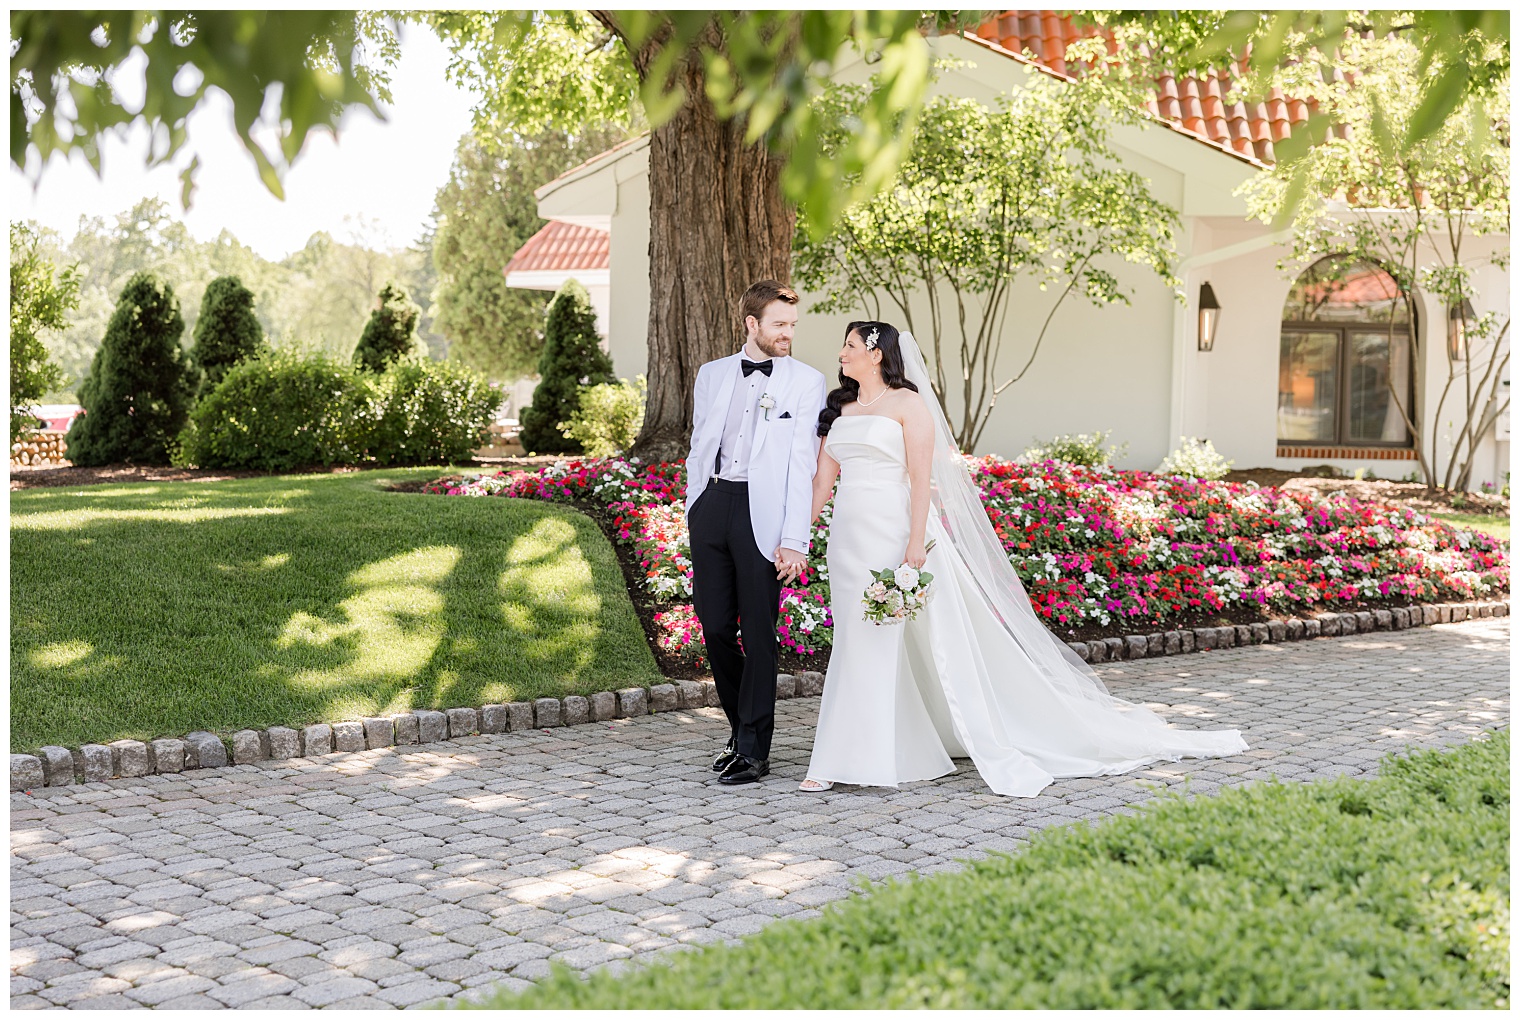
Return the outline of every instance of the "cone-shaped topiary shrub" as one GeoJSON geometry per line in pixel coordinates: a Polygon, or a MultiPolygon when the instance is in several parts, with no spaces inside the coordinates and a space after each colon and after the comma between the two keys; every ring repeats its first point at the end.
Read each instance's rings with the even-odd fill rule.
{"type": "Polygon", "coordinates": [[[405,356],[419,352],[422,346],[416,332],[421,310],[396,283],[387,283],[378,294],[379,305],[374,311],[364,329],[353,356],[354,365],[364,371],[378,373],[405,356]]]}
{"type": "Polygon", "coordinates": [[[88,373],[78,392],[85,413],[74,422],[66,439],[69,458],[78,466],[97,466],[122,461],[143,464],[169,464],[171,442],[185,422],[191,396],[188,359],[179,342],[185,326],[173,289],[153,274],[140,271],[131,278],[124,289],[88,373]]]}
{"type": "Polygon", "coordinates": [[[264,332],[253,311],[254,295],[236,276],[221,276],[208,283],[194,330],[194,344],[190,352],[191,361],[199,372],[196,397],[201,398],[214,389],[232,366],[260,352],[264,346],[264,332]]]}
{"type": "Polygon", "coordinates": [[[523,409],[521,441],[530,453],[572,453],[581,451],[580,441],[563,436],[558,424],[570,420],[579,407],[581,390],[585,387],[616,382],[610,358],[599,346],[594,313],[587,290],[573,278],[562,285],[548,307],[544,346],[538,368],[541,379],[534,392],[531,405],[523,409]]]}

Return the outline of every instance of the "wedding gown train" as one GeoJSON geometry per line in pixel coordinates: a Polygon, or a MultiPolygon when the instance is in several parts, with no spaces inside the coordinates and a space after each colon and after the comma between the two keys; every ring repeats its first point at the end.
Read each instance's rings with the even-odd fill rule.
{"type": "Polygon", "coordinates": [[[1231,755],[1247,748],[1238,730],[1194,731],[1173,729],[1146,708],[1111,697],[1079,661],[1065,664],[1047,648],[1028,648],[1029,641],[1057,642],[1048,632],[1022,640],[995,607],[935,512],[931,511],[925,539],[935,540],[924,568],[934,575],[932,599],[913,622],[880,627],[863,620],[862,596],[874,570],[897,565],[909,541],[909,488],[902,426],[894,419],[867,413],[839,416],[826,439],[827,451],[841,466],[827,553],[834,635],[808,777],[817,780],[879,786],[936,778],[955,771],[952,758],[969,757],[993,792],[1013,796],[1034,797],[1055,779],[1121,774],[1158,761],[1231,755]]]}

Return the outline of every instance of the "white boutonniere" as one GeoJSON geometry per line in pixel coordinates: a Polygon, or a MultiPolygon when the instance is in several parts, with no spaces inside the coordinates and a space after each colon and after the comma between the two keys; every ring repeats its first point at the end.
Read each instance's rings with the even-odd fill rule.
{"type": "Polygon", "coordinates": [[[767,392],[761,394],[759,401],[759,407],[763,409],[765,413],[765,420],[769,420],[770,411],[777,405],[773,396],[767,392]]]}

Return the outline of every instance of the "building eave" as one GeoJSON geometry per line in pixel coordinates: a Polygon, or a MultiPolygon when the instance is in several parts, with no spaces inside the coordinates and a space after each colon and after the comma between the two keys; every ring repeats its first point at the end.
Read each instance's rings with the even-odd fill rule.
{"type": "Polygon", "coordinates": [[[546,198],[562,188],[602,170],[621,160],[647,148],[649,141],[649,133],[645,132],[613,147],[572,168],[534,191],[535,199],[541,202],[546,198]]]}

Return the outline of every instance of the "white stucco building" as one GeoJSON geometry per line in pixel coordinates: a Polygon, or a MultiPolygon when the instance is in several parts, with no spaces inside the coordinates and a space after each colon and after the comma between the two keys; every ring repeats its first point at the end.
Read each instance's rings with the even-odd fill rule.
{"type": "MultiPolygon", "coordinates": [[[[978,452],[1015,456],[1035,441],[1060,434],[1112,430],[1112,440],[1129,443],[1120,467],[1153,469],[1183,435],[1207,438],[1238,467],[1298,468],[1327,462],[1345,471],[1370,470],[1384,478],[1404,478],[1417,468],[1409,439],[1388,398],[1387,375],[1408,380],[1407,351],[1389,352],[1386,323],[1360,330],[1357,323],[1376,315],[1377,299],[1355,300],[1377,289],[1375,267],[1352,271],[1362,282],[1303,321],[1303,286],[1275,266],[1289,255],[1286,237],[1247,217],[1245,201],[1234,190],[1272,160],[1271,144],[1303,117],[1302,104],[1275,98],[1266,103],[1224,105],[1220,80],[1161,80],[1145,127],[1116,130],[1111,143],[1123,164],[1148,179],[1153,194],[1182,215],[1177,244],[1186,305],[1146,269],[1118,262],[1109,267],[1126,283],[1133,303],[1099,308],[1068,298],[1029,374],[998,401],[978,452]],[[1198,298],[1206,282],[1221,308],[1212,350],[1200,350],[1198,298]]],[[[606,231],[607,341],[618,375],[629,378],[645,370],[648,305],[649,190],[647,136],[627,141],[538,189],[539,214],[555,222],[606,231]]],[[[1006,12],[965,36],[934,39],[936,54],[962,63],[941,75],[934,89],[991,103],[1033,74],[1065,74],[1064,47],[1076,34],[1069,23],[1048,12],[1006,12]]],[[[1429,420],[1447,377],[1447,309],[1415,293],[1416,323],[1426,365],[1423,431],[1450,434],[1446,423],[1429,420]]],[[[794,354],[835,378],[835,357],[850,315],[810,314],[810,295],[804,290],[794,354]]],[[[1010,300],[1002,366],[1021,364],[1054,298],[1030,286],[1010,300]]],[[[1507,414],[1476,457],[1472,484],[1501,483],[1509,465],[1507,414]]],[[[1478,311],[1508,312],[1508,273],[1489,268],[1479,275],[1478,311]]],[[[1470,255],[1484,245],[1508,247],[1508,236],[1473,239],[1470,255]]],[[[863,81],[868,69],[859,64],[841,69],[841,79],[863,81]]],[[[557,278],[582,274],[567,264],[557,278]]]]}

